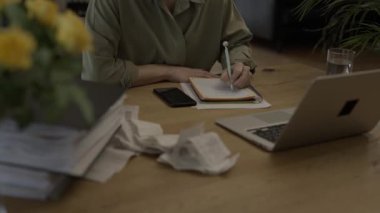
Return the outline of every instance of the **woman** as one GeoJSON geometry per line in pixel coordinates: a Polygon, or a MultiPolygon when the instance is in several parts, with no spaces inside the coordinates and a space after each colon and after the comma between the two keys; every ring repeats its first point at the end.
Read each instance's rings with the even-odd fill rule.
{"type": "MultiPolygon", "coordinates": [[[[84,71],[81,78],[88,80],[113,82],[117,81],[127,87],[150,84],[161,81],[182,82],[187,82],[190,77],[214,77],[208,71],[217,59],[225,65],[225,58],[222,43],[228,40],[231,61],[233,72],[232,79],[235,87],[242,88],[249,85],[252,71],[255,65],[252,59],[249,45],[251,34],[235,7],[233,0],[92,0],[89,4],[86,17],[86,24],[93,36],[94,42],[94,50],[83,54],[84,71]]],[[[223,72],[222,79],[227,81],[227,76],[223,72]]]]}

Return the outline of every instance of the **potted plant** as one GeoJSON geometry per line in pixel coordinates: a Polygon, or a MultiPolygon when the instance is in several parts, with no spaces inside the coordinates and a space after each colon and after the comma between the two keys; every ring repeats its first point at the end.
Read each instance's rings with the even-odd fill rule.
{"type": "Polygon", "coordinates": [[[87,121],[92,121],[92,108],[85,94],[74,82],[81,72],[81,52],[91,48],[91,37],[85,28],[82,20],[70,11],[60,12],[55,2],[48,0],[0,0],[0,118],[7,117],[14,119],[21,125],[26,125],[34,119],[36,110],[43,112],[43,117],[47,120],[58,118],[65,108],[72,103],[77,104],[87,121]]]}
{"type": "Polygon", "coordinates": [[[296,9],[296,13],[302,21],[312,10],[317,10],[320,12],[321,16],[326,18],[326,23],[320,30],[322,34],[317,46],[321,45],[325,47],[343,47],[357,50],[360,52],[366,49],[380,50],[380,0],[304,0],[296,9]]]}

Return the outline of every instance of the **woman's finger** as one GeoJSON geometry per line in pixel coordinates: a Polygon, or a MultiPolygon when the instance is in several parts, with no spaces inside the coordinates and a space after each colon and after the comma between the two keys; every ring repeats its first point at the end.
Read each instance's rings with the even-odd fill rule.
{"type": "Polygon", "coordinates": [[[251,74],[249,68],[250,67],[245,66],[243,69],[243,70],[241,74],[238,79],[234,82],[234,86],[238,88],[244,88],[249,86],[251,81],[251,74]]]}

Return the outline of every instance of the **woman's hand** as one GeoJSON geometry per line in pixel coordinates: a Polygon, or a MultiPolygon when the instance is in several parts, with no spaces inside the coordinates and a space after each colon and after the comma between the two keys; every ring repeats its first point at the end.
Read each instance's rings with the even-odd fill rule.
{"type": "MultiPolygon", "coordinates": [[[[233,86],[240,89],[240,88],[244,88],[250,86],[251,80],[252,75],[250,71],[250,67],[244,65],[243,63],[239,62],[237,63],[235,63],[232,67],[232,74],[231,79],[232,77],[233,86]]],[[[229,80],[228,75],[226,69],[222,74],[220,79],[229,84],[229,80]]]]}
{"type": "Polygon", "coordinates": [[[151,64],[153,65],[142,65],[138,66],[138,74],[137,78],[133,84],[133,86],[138,86],[145,85],[157,82],[165,81],[176,82],[188,82],[190,77],[203,77],[205,78],[218,77],[206,71],[201,69],[196,69],[184,67],[177,66],[161,65],[157,65],[151,64]]]}

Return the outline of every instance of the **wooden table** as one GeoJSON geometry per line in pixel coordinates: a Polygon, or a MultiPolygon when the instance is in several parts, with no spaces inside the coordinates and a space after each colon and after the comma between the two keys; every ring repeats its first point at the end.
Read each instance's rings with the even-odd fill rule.
{"type": "MultiPolygon", "coordinates": [[[[167,166],[157,163],[155,156],[139,156],[132,160],[124,169],[105,184],[101,184],[83,180],[75,181],[60,200],[49,202],[39,202],[8,198],[3,200],[10,212],[52,212],[56,213],[87,212],[166,212],[170,213],[197,212],[283,212],[295,213],[330,212],[363,212],[367,213],[380,211],[380,168],[377,163],[380,158],[380,127],[376,128],[371,137],[359,136],[277,153],[268,153],[215,125],[214,121],[221,117],[258,112],[264,110],[198,110],[191,108],[169,108],[152,93],[152,88],[168,86],[177,86],[179,84],[163,83],[128,90],[127,104],[140,106],[140,119],[160,123],[163,127],[166,133],[177,133],[182,129],[203,122],[207,131],[214,131],[219,134],[229,149],[234,153],[240,152],[241,156],[235,167],[229,173],[219,176],[206,176],[190,172],[178,172],[167,166]]],[[[265,72],[259,71],[255,79],[255,84],[269,102],[273,105],[272,109],[295,106],[300,100],[313,78],[324,73],[312,68],[298,64],[278,66],[274,72],[265,72]]]]}

